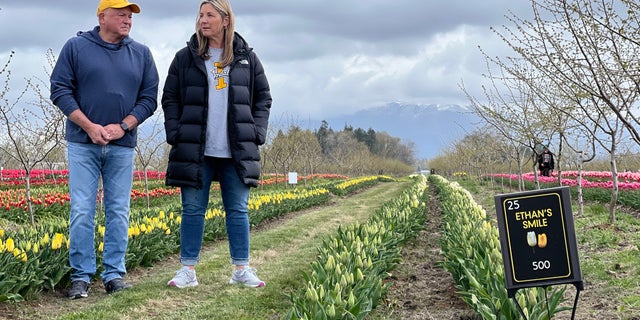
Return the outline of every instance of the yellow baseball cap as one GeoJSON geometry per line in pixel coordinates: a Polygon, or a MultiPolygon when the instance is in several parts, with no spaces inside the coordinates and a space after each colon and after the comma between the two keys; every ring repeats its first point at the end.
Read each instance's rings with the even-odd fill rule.
{"type": "Polygon", "coordinates": [[[104,10],[108,8],[119,8],[130,7],[133,13],[140,13],[140,9],[139,5],[130,2],[126,0],[101,0],[99,3],[97,11],[97,15],[104,10]]]}

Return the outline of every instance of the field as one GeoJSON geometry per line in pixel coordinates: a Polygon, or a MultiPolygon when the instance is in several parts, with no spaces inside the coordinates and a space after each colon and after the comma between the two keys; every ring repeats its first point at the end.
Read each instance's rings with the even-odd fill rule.
{"type": "MultiPolygon", "coordinates": [[[[166,282],[177,268],[176,242],[166,240],[175,237],[175,226],[151,231],[153,242],[163,244],[165,254],[139,259],[140,263],[131,267],[127,279],[135,284],[134,290],[111,296],[105,294],[99,282],[94,282],[88,299],[70,301],[64,298],[64,276],[52,289],[27,290],[22,301],[16,297],[0,304],[0,314],[7,319],[48,318],[71,319],[191,318],[220,319],[282,319],[292,312],[322,314],[329,319],[347,318],[357,312],[347,306],[359,305],[360,315],[369,319],[482,319],[479,305],[466,298],[463,284],[444,267],[450,258],[441,245],[443,237],[448,237],[440,222],[448,219],[432,181],[426,193],[413,192],[415,197],[405,193],[416,185],[414,179],[319,177],[304,188],[272,184],[255,190],[254,195],[264,196],[291,192],[295,189],[333,189],[308,206],[297,202],[312,202],[310,198],[290,203],[280,203],[268,209],[269,213],[254,214],[255,223],[252,233],[252,261],[267,282],[267,287],[257,290],[231,287],[226,284],[229,271],[226,243],[221,233],[212,232],[203,251],[203,262],[197,267],[200,286],[185,291],[167,287],[166,282]],[[385,265],[379,288],[376,281],[368,282],[378,271],[370,270],[362,280],[351,283],[347,276],[343,306],[335,296],[314,308],[307,306],[305,297],[311,288],[325,287],[309,284],[321,280],[312,276],[325,269],[330,251],[339,249],[329,244],[339,234],[345,242],[351,237],[347,226],[378,224],[370,222],[386,207],[393,207],[393,215],[398,215],[403,204],[394,202],[405,197],[409,207],[423,217],[407,227],[398,226],[407,237],[384,250],[386,238],[382,237],[375,265],[385,265]],[[380,297],[371,311],[366,311],[369,300],[361,299],[361,292],[380,297]],[[273,208],[288,207],[281,212],[273,208]],[[341,313],[342,308],[352,313],[341,313]]],[[[620,205],[617,224],[607,224],[608,214],[603,203],[590,200],[583,215],[575,218],[581,265],[586,289],[581,293],[575,319],[637,319],[640,314],[639,295],[637,216],[632,205],[620,205]]],[[[489,221],[495,221],[492,202],[494,194],[514,191],[509,183],[463,177],[456,179],[487,212],[489,221]]],[[[566,299],[554,312],[554,319],[570,319],[570,311],[561,309],[571,307],[575,293],[570,287],[564,294],[566,299]]],[[[4,245],[17,226],[28,224],[26,219],[2,221],[4,245]]],[[[160,207],[176,210],[176,194],[158,201],[160,207]]],[[[336,254],[349,265],[354,248],[336,254]]],[[[140,211],[150,214],[142,200],[140,211]]],[[[11,253],[10,257],[18,262],[21,255],[11,253]]],[[[23,251],[31,262],[31,253],[22,247],[23,251]]],[[[270,207],[261,202],[257,211],[270,207]]],[[[363,251],[361,258],[374,255],[363,251]]],[[[216,224],[209,222],[209,229],[216,229],[216,224]]],[[[221,219],[212,212],[212,220],[221,219]]],[[[363,235],[367,229],[355,229],[363,235]]],[[[44,213],[47,221],[54,220],[44,213]]]]}
{"type": "MultiPolygon", "coordinates": [[[[596,172],[588,172],[586,185],[591,186],[584,190],[586,205],[582,215],[578,215],[575,197],[572,201],[578,248],[578,252],[584,283],[584,290],[580,292],[575,319],[618,319],[635,320],[640,319],[640,253],[639,249],[640,239],[640,221],[637,184],[638,173],[626,173],[621,180],[623,185],[616,210],[617,221],[613,224],[609,223],[608,201],[611,197],[610,184],[610,173],[596,172]]],[[[513,184],[497,179],[491,182],[487,179],[480,182],[469,179],[462,179],[457,181],[468,190],[482,207],[495,215],[494,196],[498,194],[514,192],[513,184]]],[[[576,293],[574,286],[567,286],[566,299],[565,305],[571,307],[576,293]]],[[[563,311],[552,319],[571,319],[571,311],[563,311]]],[[[541,187],[557,187],[556,179],[552,177],[541,187]]],[[[562,183],[572,186],[571,192],[575,195],[575,180],[568,178],[562,183]]],[[[529,179],[528,189],[535,188],[529,179]]]]}

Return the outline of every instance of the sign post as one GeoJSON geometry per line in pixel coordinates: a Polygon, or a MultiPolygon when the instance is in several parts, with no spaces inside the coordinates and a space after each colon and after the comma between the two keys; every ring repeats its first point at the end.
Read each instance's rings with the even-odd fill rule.
{"type": "Polygon", "coordinates": [[[577,288],[576,304],[579,292],[583,289],[583,281],[579,263],[571,203],[569,187],[559,187],[532,191],[498,195],[494,197],[499,231],[505,276],[506,286],[509,297],[514,298],[518,289],[530,287],[545,287],[558,284],[572,284],[577,288]]]}

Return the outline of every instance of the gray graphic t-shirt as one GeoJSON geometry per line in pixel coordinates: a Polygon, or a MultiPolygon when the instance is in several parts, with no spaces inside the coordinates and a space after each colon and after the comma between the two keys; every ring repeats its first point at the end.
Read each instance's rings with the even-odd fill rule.
{"type": "Polygon", "coordinates": [[[204,152],[206,156],[225,158],[230,158],[231,154],[229,144],[227,126],[228,100],[229,67],[219,68],[219,62],[222,52],[222,48],[209,48],[209,54],[211,58],[205,62],[208,78],[209,87],[208,104],[208,112],[205,151],[204,152]]]}

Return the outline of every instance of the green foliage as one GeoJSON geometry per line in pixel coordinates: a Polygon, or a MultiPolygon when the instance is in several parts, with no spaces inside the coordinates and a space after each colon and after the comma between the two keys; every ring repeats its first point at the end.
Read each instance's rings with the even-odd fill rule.
{"type": "MultiPolygon", "coordinates": [[[[514,302],[510,299],[506,290],[498,230],[491,222],[485,211],[474,200],[468,191],[462,188],[456,183],[451,183],[440,176],[430,175],[429,180],[434,185],[439,198],[442,209],[443,234],[441,240],[441,245],[445,259],[443,264],[446,270],[451,273],[464,300],[485,319],[520,319],[520,312],[514,302]]],[[[548,319],[556,313],[567,309],[559,305],[564,301],[563,295],[566,288],[554,289],[550,287],[546,289],[540,288],[528,288],[517,292],[515,297],[528,319],[548,319]],[[551,298],[546,299],[549,293],[551,298]]]]}
{"type": "Polygon", "coordinates": [[[132,269],[139,266],[147,267],[151,267],[153,263],[161,260],[168,255],[179,251],[179,236],[173,235],[167,235],[165,230],[159,229],[155,229],[155,230],[142,236],[134,237],[130,239],[125,259],[127,269],[132,269]]]}
{"type": "Polygon", "coordinates": [[[419,176],[412,188],[399,197],[388,202],[375,213],[367,223],[354,225],[339,229],[336,236],[325,240],[319,250],[318,259],[312,263],[312,273],[303,275],[306,282],[305,288],[290,295],[293,307],[287,315],[287,319],[364,319],[375,306],[377,306],[387,291],[390,283],[383,282],[400,259],[401,245],[417,234],[425,220],[424,201],[426,197],[426,178],[419,176]]]}
{"type": "MultiPolygon", "coordinates": [[[[0,227],[0,299],[17,301],[23,298],[32,299],[42,290],[50,290],[68,285],[70,275],[68,242],[66,235],[68,231],[68,212],[43,213],[37,227],[32,227],[28,224],[19,225],[15,230],[5,230],[0,227]]],[[[179,251],[180,231],[180,213],[181,207],[179,197],[170,195],[171,201],[159,200],[160,205],[151,209],[131,208],[130,216],[129,242],[125,259],[128,270],[141,266],[149,267],[168,255],[179,251]]],[[[287,213],[323,204],[329,200],[330,195],[327,189],[311,187],[292,190],[265,188],[263,192],[254,192],[250,200],[249,217],[251,225],[257,225],[266,220],[273,219],[287,213]]],[[[225,221],[220,198],[213,195],[205,219],[205,228],[204,241],[216,240],[226,236],[225,221]]],[[[101,249],[104,230],[104,214],[96,214],[96,224],[95,247],[98,251],[96,256],[98,269],[94,277],[98,278],[102,268],[102,258],[101,249]]],[[[68,204],[57,207],[67,208],[68,204]]]]}
{"type": "Polygon", "coordinates": [[[465,177],[465,178],[457,180],[460,186],[464,188],[468,191],[472,193],[478,193],[479,191],[479,184],[477,180],[475,179],[469,179],[465,177]]]}
{"type": "Polygon", "coordinates": [[[636,310],[640,309],[640,295],[629,295],[625,297],[623,297],[622,302],[623,304],[617,310],[623,314],[626,314],[627,312],[636,310]]]}

